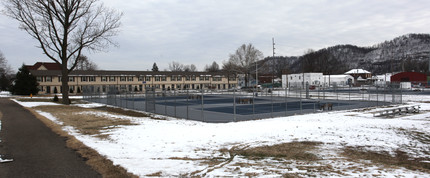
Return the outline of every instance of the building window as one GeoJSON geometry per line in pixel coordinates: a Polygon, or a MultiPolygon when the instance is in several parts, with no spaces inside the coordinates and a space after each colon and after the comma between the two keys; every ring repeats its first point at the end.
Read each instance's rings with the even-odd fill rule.
{"type": "Polygon", "coordinates": [[[220,77],[213,77],[212,80],[215,81],[221,81],[222,78],[220,77]]]}
{"type": "Polygon", "coordinates": [[[196,81],[196,76],[194,75],[192,75],[191,79],[192,81],[196,81]]]}
{"type": "Polygon", "coordinates": [[[109,81],[115,81],[115,77],[114,76],[110,76],[112,77],[109,77],[109,81]]]}
{"type": "Polygon", "coordinates": [[[161,79],[161,81],[166,81],[166,76],[162,76],[161,79]]]}
{"type": "Polygon", "coordinates": [[[122,91],[126,91],[126,85],[120,85],[120,90],[122,91]]]}
{"type": "Polygon", "coordinates": [[[158,76],[156,76],[155,79],[155,81],[160,81],[160,77],[158,76]]]}
{"type": "Polygon", "coordinates": [[[209,81],[210,77],[209,76],[205,76],[205,80],[208,81],[209,81]]]}
{"type": "Polygon", "coordinates": [[[125,76],[121,76],[120,79],[120,81],[126,81],[126,77],[125,76]]]}
{"type": "Polygon", "coordinates": [[[151,76],[146,76],[145,79],[146,77],[146,81],[151,81],[151,76]]]}
{"type": "Polygon", "coordinates": [[[51,76],[47,76],[46,78],[46,82],[52,82],[52,77],[51,76]]]}
{"type": "Polygon", "coordinates": [[[81,77],[81,82],[86,82],[87,81],[87,77],[81,77]]]}
{"type": "Polygon", "coordinates": [[[128,77],[128,79],[127,77],[128,81],[133,81],[133,77],[128,77]]]}
{"type": "Polygon", "coordinates": [[[102,76],[101,79],[102,82],[106,82],[107,81],[107,77],[106,76],[102,76]]]}
{"type": "Polygon", "coordinates": [[[74,81],[75,77],[69,77],[69,82],[74,82],[75,80],[74,81]]]}
{"type": "Polygon", "coordinates": [[[176,76],[172,75],[170,78],[171,81],[176,81],[176,76]]]}
{"type": "Polygon", "coordinates": [[[42,82],[42,77],[36,77],[37,81],[38,82],[42,82]]]}
{"type": "Polygon", "coordinates": [[[95,76],[90,76],[89,79],[90,82],[95,82],[95,76]]]}
{"type": "Polygon", "coordinates": [[[145,76],[139,76],[138,79],[138,81],[143,81],[144,77],[145,76]]]}
{"type": "Polygon", "coordinates": [[[203,81],[204,79],[203,75],[202,77],[201,75],[199,78],[200,81],[203,81]]]}
{"type": "Polygon", "coordinates": [[[182,81],[182,76],[177,76],[177,81],[182,81]]]}
{"type": "Polygon", "coordinates": [[[188,81],[190,81],[190,76],[185,76],[185,80],[188,81]]]}

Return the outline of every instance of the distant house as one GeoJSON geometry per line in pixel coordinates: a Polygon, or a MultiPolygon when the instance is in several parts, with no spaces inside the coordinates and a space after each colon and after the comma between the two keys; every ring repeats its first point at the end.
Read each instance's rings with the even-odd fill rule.
{"type": "Polygon", "coordinates": [[[365,80],[366,79],[370,79],[372,77],[371,72],[368,71],[363,69],[351,69],[350,71],[346,72],[345,73],[345,74],[353,76],[356,81],[360,76],[360,78],[365,80]]]}
{"type": "Polygon", "coordinates": [[[345,73],[345,74],[350,75],[354,78],[355,82],[356,85],[360,85],[365,83],[370,80],[371,80],[372,76],[371,72],[368,71],[363,69],[351,69],[351,70],[345,73]]]}

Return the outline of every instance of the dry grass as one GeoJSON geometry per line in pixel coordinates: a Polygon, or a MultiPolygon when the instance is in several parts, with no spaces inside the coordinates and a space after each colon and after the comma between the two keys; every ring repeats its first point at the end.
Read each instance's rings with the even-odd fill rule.
{"type": "Polygon", "coordinates": [[[128,172],[125,169],[119,166],[115,166],[112,161],[106,158],[93,149],[85,145],[74,137],[68,134],[67,132],[63,131],[61,126],[54,123],[48,119],[40,115],[32,109],[29,109],[34,115],[52,130],[59,135],[63,137],[67,138],[66,145],[77,152],[85,159],[87,164],[91,166],[92,168],[98,172],[104,177],[138,177],[128,172]]]}
{"type": "Polygon", "coordinates": [[[112,107],[102,106],[104,107],[93,108],[101,111],[105,111],[111,113],[119,114],[127,116],[136,117],[150,117],[150,115],[141,112],[137,112],[132,110],[127,110],[120,108],[112,107]]]}
{"type": "Polygon", "coordinates": [[[275,145],[267,146],[256,147],[244,149],[236,150],[230,150],[230,156],[232,152],[235,155],[241,155],[250,159],[258,159],[270,157],[276,158],[280,158],[290,160],[314,161],[319,160],[318,156],[309,152],[313,150],[322,143],[318,142],[291,142],[289,143],[284,143],[275,145]]]}
{"type": "Polygon", "coordinates": [[[162,172],[160,171],[158,172],[157,172],[150,174],[145,175],[145,176],[150,177],[161,177],[162,176],[162,172]]]}
{"type": "Polygon", "coordinates": [[[387,167],[403,167],[412,170],[430,173],[430,163],[424,162],[424,160],[420,158],[415,158],[409,157],[406,153],[399,150],[395,151],[395,155],[391,155],[387,152],[383,152],[369,151],[359,147],[348,147],[343,150],[342,155],[346,157],[351,161],[362,160],[369,160],[374,163],[378,163],[386,166],[387,167]]]}
{"type": "Polygon", "coordinates": [[[96,115],[84,114],[79,113],[86,112],[101,112],[94,109],[82,108],[74,106],[60,105],[56,106],[38,106],[33,109],[39,110],[50,113],[54,116],[60,121],[64,123],[64,125],[71,126],[78,130],[81,134],[92,135],[96,135],[103,138],[107,138],[107,135],[102,134],[105,129],[117,127],[123,125],[134,125],[128,120],[116,118],[109,118],[101,116],[96,115]]]}

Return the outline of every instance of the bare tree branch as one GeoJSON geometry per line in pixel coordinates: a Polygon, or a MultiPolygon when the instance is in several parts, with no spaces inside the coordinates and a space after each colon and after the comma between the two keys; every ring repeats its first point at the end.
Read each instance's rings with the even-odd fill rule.
{"type": "Polygon", "coordinates": [[[68,74],[75,69],[84,49],[85,50],[97,52],[106,50],[109,45],[118,46],[110,39],[118,34],[122,13],[107,8],[96,0],[5,0],[3,2],[8,16],[20,22],[20,28],[24,30],[31,36],[39,42],[39,48],[41,48],[45,55],[61,66],[62,72],[63,98],[65,98],[64,102],[68,102],[68,74]]]}

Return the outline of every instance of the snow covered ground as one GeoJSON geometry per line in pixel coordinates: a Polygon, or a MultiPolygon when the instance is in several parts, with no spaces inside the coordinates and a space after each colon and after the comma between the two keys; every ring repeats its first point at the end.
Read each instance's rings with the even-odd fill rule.
{"type": "MultiPolygon", "coordinates": [[[[405,96],[403,101],[411,101],[407,104],[420,104],[422,111],[418,114],[392,118],[375,118],[372,113],[377,108],[345,111],[337,111],[242,122],[217,124],[192,121],[170,118],[166,120],[156,120],[149,118],[133,117],[109,114],[108,116],[114,118],[119,117],[130,120],[137,125],[121,126],[107,130],[106,133],[111,135],[106,139],[88,135],[82,135],[69,125],[62,128],[86,144],[135,175],[143,176],[152,174],[162,176],[196,175],[205,176],[280,176],[285,174],[298,173],[302,175],[325,176],[384,176],[428,177],[430,174],[398,167],[385,167],[376,163],[369,164],[365,161],[352,161],[344,158],[339,154],[344,147],[358,147],[371,151],[385,151],[393,154],[398,150],[406,152],[410,157],[430,160],[429,147],[426,143],[410,136],[404,131],[430,134],[430,103],[422,103],[430,100],[429,96],[405,96]],[[313,141],[322,143],[315,152],[322,159],[314,162],[306,162],[294,160],[285,161],[277,159],[247,159],[238,155],[229,161],[229,156],[219,150],[223,149],[252,147],[284,143],[293,141],[313,141]],[[330,165],[330,171],[314,171],[310,168],[330,165]],[[225,158],[226,161],[210,164],[206,162],[214,158],[225,158]]],[[[48,104],[43,102],[17,102],[26,107],[31,107],[48,104]]],[[[40,114],[59,124],[54,116],[48,113],[39,111],[40,114]]],[[[93,103],[88,105],[82,104],[78,106],[87,108],[101,106],[93,103]]],[[[84,114],[103,115],[108,114],[101,111],[84,114]]]]}

